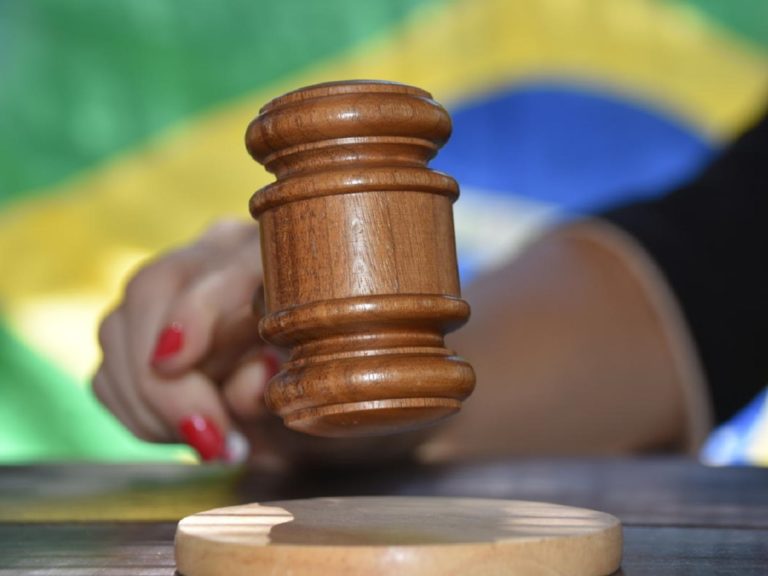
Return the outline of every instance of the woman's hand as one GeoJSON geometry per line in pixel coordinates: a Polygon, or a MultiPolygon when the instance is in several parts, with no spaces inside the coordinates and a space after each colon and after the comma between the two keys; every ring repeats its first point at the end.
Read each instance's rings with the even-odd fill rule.
{"type": "Polygon", "coordinates": [[[239,430],[247,421],[251,426],[262,418],[275,419],[266,415],[263,399],[264,386],[278,368],[278,351],[265,345],[258,337],[257,325],[259,314],[254,314],[255,295],[262,282],[258,229],[254,223],[227,221],[215,225],[193,244],[161,256],[138,271],[127,284],[122,302],[102,322],[98,333],[104,359],[93,380],[94,393],[135,436],[150,441],[184,441],[193,446],[204,460],[245,458],[249,449],[239,430]]]}

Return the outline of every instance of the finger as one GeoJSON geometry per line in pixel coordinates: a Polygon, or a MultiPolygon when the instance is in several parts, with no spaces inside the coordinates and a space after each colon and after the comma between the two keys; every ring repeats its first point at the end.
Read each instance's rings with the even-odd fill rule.
{"type": "Polygon", "coordinates": [[[152,358],[157,355],[157,348],[164,344],[165,348],[184,350],[184,335],[179,326],[172,323],[163,330],[163,322],[171,315],[169,311],[180,299],[179,294],[186,294],[191,278],[199,277],[215,258],[217,246],[209,237],[206,241],[168,255],[141,270],[129,283],[126,289],[123,307],[126,358],[132,386],[116,385],[115,390],[133,390],[142,404],[165,425],[168,437],[188,441],[200,448],[203,436],[209,438],[207,448],[199,450],[204,458],[217,457],[222,451],[217,448],[221,439],[232,429],[218,391],[212,382],[199,372],[181,371],[174,375],[163,376],[153,369],[152,358]]]}
{"type": "Polygon", "coordinates": [[[254,420],[261,415],[263,415],[266,408],[264,404],[264,394],[268,381],[276,375],[280,368],[280,362],[277,351],[271,348],[265,348],[242,362],[238,368],[228,379],[222,388],[222,392],[227,408],[238,419],[244,421],[254,420]]]}
{"type": "Polygon", "coordinates": [[[116,396],[113,389],[114,385],[110,383],[102,368],[100,368],[93,377],[91,389],[95,396],[103,406],[109,410],[112,414],[121,424],[135,435],[137,431],[133,429],[133,422],[128,416],[128,412],[116,396]]]}
{"type": "MultiPolygon", "coordinates": [[[[125,345],[130,364],[136,372],[140,368],[145,371],[154,348],[160,345],[157,338],[165,314],[178,294],[182,291],[188,276],[192,276],[195,263],[201,259],[199,250],[187,249],[169,255],[158,261],[142,268],[126,285],[121,311],[124,316],[124,327],[126,334],[125,345]]],[[[163,347],[167,349],[171,344],[166,337],[163,347]]]]}
{"type": "Polygon", "coordinates": [[[179,377],[149,380],[147,385],[142,388],[142,395],[147,403],[153,407],[164,421],[172,424],[175,429],[175,437],[193,447],[203,460],[224,460],[230,457],[229,443],[238,440],[239,434],[233,427],[217,387],[202,372],[190,371],[179,377]]]}
{"type": "MultiPolygon", "coordinates": [[[[195,449],[203,460],[225,459],[227,455],[226,443],[227,435],[232,432],[231,423],[224,407],[223,401],[215,384],[199,371],[187,371],[175,376],[162,376],[151,367],[148,351],[151,347],[152,337],[141,338],[159,325],[157,318],[164,310],[152,300],[147,301],[147,305],[142,307],[138,301],[127,299],[126,304],[134,305],[134,310],[121,316],[128,328],[123,331],[126,340],[120,343],[120,348],[128,351],[126,362],[129,366],[124,370],[131,374],[132,380],[124,385],[115,386],[116,391],[123,391],[126,402],[136,402],[129,407],[132,417],[137,418],[138,406],[142,406],[145,414],[152,414],[163,425],[165,432],[163,439],[186,442],[195,449]]],[[[115,357],[115,365],[120,357],[115,357]]]]}
{"type": "MultiPolygon", "coordinates": [[[[112,382],[116,383],[115,392],[122,397],[133,418],[154,418],[160,425],[162,432],[153,434],[152,440],[174,441],[179,439],[177,420],[168,419],[152,392],[153,388],[163,384],[151,366],[151,358],[162,323],[169,307],[190,277],[202,266],[205,259],[203,251],[198,247],[191,247],[172,253],[141,269],[127,284],[122,306],[114,316],[113,327],[105,322],[102,328],[104,342],[102,346],[105,352],[105,364],[112,382]]],[[[172,404],[181,400],[171,398],[172,404]]]]}
{"type": "Polygon", "coordinates": [[[254,348],[260,349],[263,344],[258,333],[259,317],[254,314],[251,306],[245,306],[226,317],[221,319],[213,335],[209,351],[202,363],[198,364],[199,369],[216,382],[224,382],[239,366],[245,357],[253,355],[254,348]]]}
{"type": "Polygon", "coordinates": [[[108,398],[117,411],[116,415],[137,437],[150,441],[168,441],[172,439],[170,430],[150,407],[143,400],[138,390],[135,371],[130,361],[126,332],[126,325],[122,309],[118,309],[109,315],[102,323],[99,330],[99,340],[105,356],[100,369],[99,393],[108,398]]]}
{"type": "Polygon", "coordinates": [[[230,251],[235,250],[247,242],[258,239],[259,232],[258,225],[255,221],[236,218],[223,218],[213,223],[200,237],[197,243],[203,245],[207,245],[211,246],[218,251],[230,251]]]}
{"type": "Polygon", "coordinates": [[[237,356],[252,343],[258,341],[257,320],[251,313],[254,293],[261,280],[261,269],[256,248],[252,244],[242,248],[236,255],[219,268],[214,267],[191,284],[179,295],[165,315],[152,357],[152,364],[159,373],[167,375],[179,374],[200,362],[216,348],[237,356]],[[222,341],[224,346],[217,346],[216,341],[222,341]]]}

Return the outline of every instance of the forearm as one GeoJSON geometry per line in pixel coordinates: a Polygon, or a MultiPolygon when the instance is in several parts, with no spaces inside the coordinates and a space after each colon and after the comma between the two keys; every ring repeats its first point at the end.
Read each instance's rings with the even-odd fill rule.
{"type": "Polygon", "coordinates": [[[709,423],[699,375],[684,335],[649,283],[621,241],[600,223],[584,222],[562,227],[531,246],[518,259],[472,284],[464,294],[474,309],[469,324],[451,337],[450,344],[473,364],[478,376],[478,387],[460,415],[443,427],[423,451],[427,458],[513,454],[619,453],[655,449],[679,449],[699,443],[709,423]]]}

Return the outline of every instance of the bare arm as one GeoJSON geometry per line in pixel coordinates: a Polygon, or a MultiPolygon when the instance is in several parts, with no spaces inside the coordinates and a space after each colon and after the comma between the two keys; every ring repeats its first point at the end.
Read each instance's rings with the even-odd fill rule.
{"type": "Polygon", "coordinates": [[[513,262],[473,283],[464,294],[474,309],[469,324],[451,337],[450,345],[474,364],[479,385],[460,415],[443,427],[423,452],[427,458],[437,458],[515,454],[607,454],[692,447],[701,442],[709,424],[708,411],[697,363],[673,300],[650,263],[621,233],[601,223],[588,221],[565,226],[533,244],[513,262]]]}

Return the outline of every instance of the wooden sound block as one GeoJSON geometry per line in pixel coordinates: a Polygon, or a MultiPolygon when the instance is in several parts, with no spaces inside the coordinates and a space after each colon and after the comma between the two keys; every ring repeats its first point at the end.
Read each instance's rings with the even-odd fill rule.
{"type": "Polygon", "coordinates": [[[619,569],[622,550],[622,533],[619,519],[605,513],[546,503],[505,500],[415,497],[346,497],[286,501],[221,508],[189,516],[179,523],[176,534],[176,559],[178,571],[185,576],[242,576],[282,574],[337,576],[386,574],[430,576],[458,574],[531,576],[538,575],[605,576],[619,569]]]}

